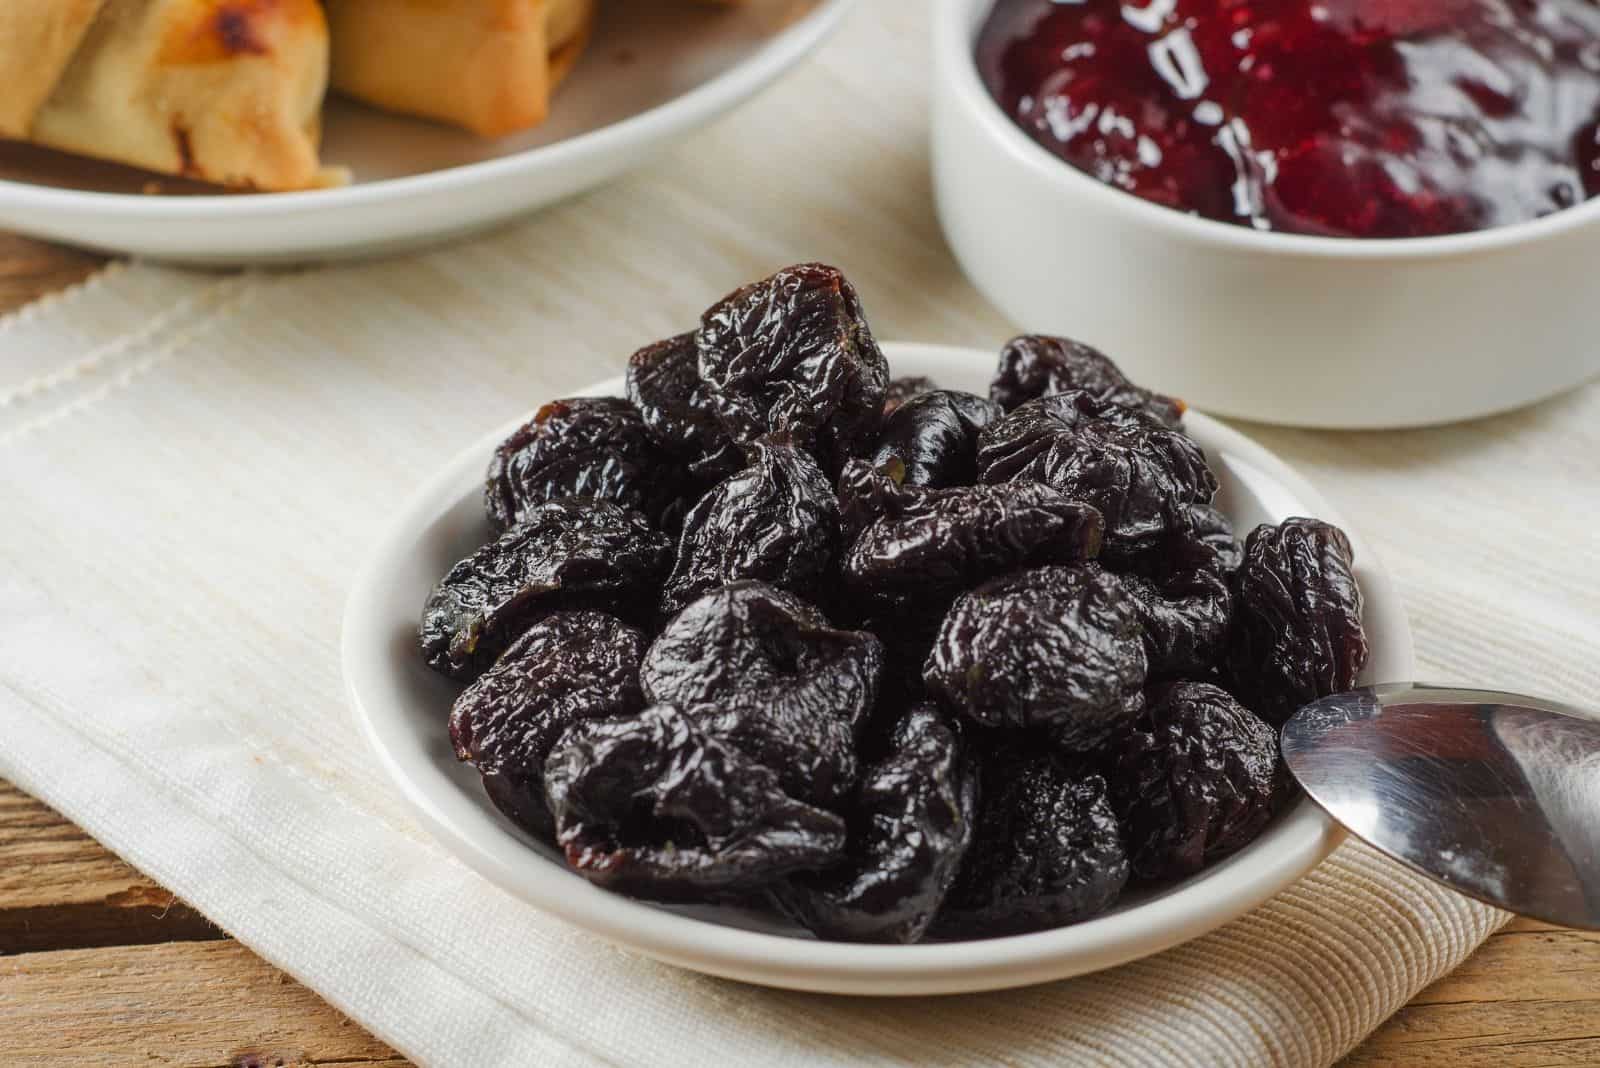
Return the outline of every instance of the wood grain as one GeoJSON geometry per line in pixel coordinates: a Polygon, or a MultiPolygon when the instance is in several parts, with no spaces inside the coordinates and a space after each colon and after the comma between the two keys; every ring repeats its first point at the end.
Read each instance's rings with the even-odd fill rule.
{"type": "Polygon", "coordinates": [[[135,1064],[181,1068],[355,1065],[398,1068],[408,1062],[305,989],[237,943],[225,940],[32,953],[0,959],[0,1061],[12,1068],[66,1065],[114,1067],[135,1064]]]}
{"type": "Polygon", "coordinates": [[[201,916],[112,855],[51,810],[11,786],[0,781],[0,954],[145,942],[224,938],[223,934],[201,916]]]}
{"type": "Polygon", "coordinates": [[[1527,1068],[1600,1064],[1600,932],[1574,931],[1520,918],[1492,937],[1455,972],[1429,987],[1387,1022],[1344,1062],[1345,1068],[1527,1068]]]}
{"type": "Polygon", "coordinates": [[[263,961],[37,800],[0,780],[0,1065],[122,1065],[134,1062],[178,1066],[404,1065],[408,1062],[297,983],[263,961]]]}
{"type": "Polygon", "coordinates": [[[106,256],[0,232],[0,313],[14,310],[38,298],[83,280],[107,262],[106,256]]]}

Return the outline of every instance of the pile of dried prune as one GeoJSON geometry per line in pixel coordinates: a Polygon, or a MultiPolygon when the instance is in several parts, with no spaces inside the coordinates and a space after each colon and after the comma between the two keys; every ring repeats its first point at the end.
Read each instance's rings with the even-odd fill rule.
{"type": "Polygon", "coordinates": [[[1068,339],[1030,335],[1006,344],[988,398],[945,388],[924,377],[892,378],[853,288],[835,268],[805,263],[740,289],[707,311],[698,330],[648,345],[629,361],[627,397],[552,400],[493,453],[484,490],[491,540],[448,571],[425,603],[418,642],[427,665],[465,684],[448,717],[450,740],[502,812],[595,883],[651,900],[764,903],[825,939],[895,942],[993,937],[1082,921],[1112,906],[1130,881],[1182,878],[1248,844],[1290,796],[1274,730],[1300,703],[1353,685],[1368,656],[1349,540],[1334,526],[1301,517],[1235,537],[1202,448],[1184,432],[1182,403],[1134,385],[1101,353],[1068,339]]]}

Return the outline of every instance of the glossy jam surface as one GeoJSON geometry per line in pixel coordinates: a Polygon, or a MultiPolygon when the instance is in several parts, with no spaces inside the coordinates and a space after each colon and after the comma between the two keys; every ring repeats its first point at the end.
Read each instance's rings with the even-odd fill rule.
{"type": "Polygon", "coordinates": [[[979,71],[999,104],[1029,135],[1068,163],[1115,187],[1173,208],[1258,229],[1350,237],[1413,237],[1472,231],[1538,218],[1600,193],[1600,0],[1135,0],[998,0],[979,38],[979,71]]]}

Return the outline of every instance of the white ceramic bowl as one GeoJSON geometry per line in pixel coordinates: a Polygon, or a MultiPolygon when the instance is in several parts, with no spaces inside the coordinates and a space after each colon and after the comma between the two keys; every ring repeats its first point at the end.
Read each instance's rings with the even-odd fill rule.
{"type": "Polygon", "coordinates": [[[148,175],[0,144],[0,228],[115,252],[193,263],[239,264],[318,260],[377,254],[443,240],[555,202],[618,176],[758,92],[809,53],[837,26],[853,0],[798,0],[727,7],[665,4],[658,0],[606,0],[588,49],[557,93],[550,119],[533,131],[487,140],[445,126],[381,112],[332,96],[324,109],[324,161],[352,168],[353,184],[340,188],[280,194],[148,195],[139,192],[148,175]]]}
{"type": "MultiPolygon", "coordinates": [[[[1245,912],[1295,881],[1325,857],[1343,835],[1309,800],[1300,799],[1244,851],[1175,886],[1128,895],[1110,912],[1085,923],[1039,933],[980,941],[893,946],[822,942],[766,914],[705,907],[667,907],[644,903],[594,887],[565,868],[556,853],[516,828],[487,801],[475,772],[454,759],[445,721],[457,687],[422,666],[415,645],[416,624],[429,589],[452,564],[491,536],[481,505],[482,475],[493,448],[516,426],[499,427],[453,459],[403,509],[353,585],[344,621],[343,667],[355,715],[386,771],[424,823],[452,853],[506,890],[619,946],[686,968],[767,985],[848,994],[900,995],[953,993],[1025,985],[1109,967],[1189,940],[1245,912]]],[[[1257,444],[1203,415],[1190,412],[1188,429],[1204,447],[1221,483],[1219,504],[1241,528],[1293,514],[1315,515],[1348,527],[1313,488],[1257,444]]],[[[1408,623],[1391,583],[1379,563],[1353,533],[1372,657],[1363,681],[1412,678],[1414,657],[1408,623]]],[[[897,374],[924,374],[951,388],[983,390],[995,358],[986,352],[901,343],[884,347],[897,374]]],[[[620,394],[622,382],[615,378],[583,392],[620,394]]]]}
{"type": "Polygon", "coordinates": [[[1464,235],[1408,240],[1349,240],[1258,232],[1165,209],[1110,187],[1070,167],[1025,135],[995,103],[977,73],[973,43],[993,0],[935,0],[932,159],[939,215],[953,251],[976,286],[1023,329],[1069,335],[1100,347],[1131,374],[1217,414],[1295,425],[1356,428],[1421,425],[1470,418],[1534,402],[1600,373],[1600,302],[1594,295],[1594,265],[1600,256],[1600,200],[1533,222],[1464,235]]]}

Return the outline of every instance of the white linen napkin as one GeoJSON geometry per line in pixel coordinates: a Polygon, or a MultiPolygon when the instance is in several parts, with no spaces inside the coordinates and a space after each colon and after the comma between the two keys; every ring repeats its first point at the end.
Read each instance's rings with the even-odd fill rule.
{"type": "MultiPolygon", "coordinates": [[[[879,337],[997,346],[1014,329],[977,298],[945,252],[932,217],[924,142],[926,11],[919,5],[880,0],[864,6],[820,57],[783,85],[629,180],[478,240],[407,258],[294,272],[210,275],[139,265],[116,269],[0,325],[0,773],[41,798],[403,1052],[428,1065],[926,1062],[1326,1066],[1475,947],[1504,917],[1349,846],[1292,889],[1210,937],[1110,972],[1030,989],[950,999],[848,999],[774,991],[698,976],[617,951],[508,897],[454,861],[416,826],[357,735],[345,706],[336,648],[347,582],[401,498],[455,450],[519,412],[617,370],[634,347],[689,326],[710,298],[792,260],[835,261],[858,283],[879,337]]],[[[1426,676],[1583,699],[1600,691],[1600,552],[1595,534],[1600,388],[1592,386],[1522,413],[1441,430],[1372,434],[1254,431],[1335,498],[1393,570],[1411,611],[1426,676]]]]}

